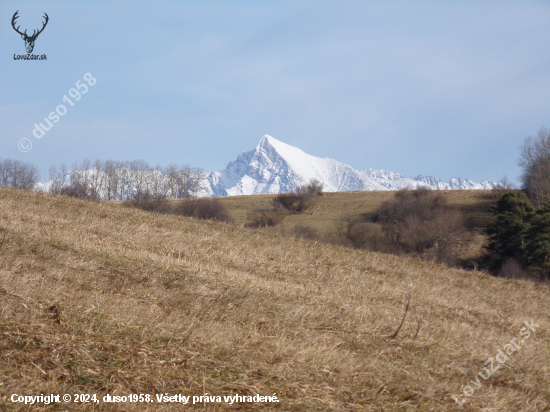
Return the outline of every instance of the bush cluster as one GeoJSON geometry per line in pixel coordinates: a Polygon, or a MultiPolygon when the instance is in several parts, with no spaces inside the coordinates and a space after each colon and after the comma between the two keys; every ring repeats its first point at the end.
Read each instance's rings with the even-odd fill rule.
{"type": "Polygon", "coordinates": [[[173,213],[182,216],[194,217],[198,219],[215,220],[230,223],[234,222],[223,202],[216,198],[194,198],[192,199],[187,199],[174,202],[173,213]]]}
{"type": "Polygon", "coordinates": [[[313,209],[317,204],[316,200],[318,197],[323,195],[323,185],[316,179],[311,179],[308,184],[299,186],[291,193],[283,193],[276,196],[273,201],[273,208],[283,210],[284,212],[293,214],[300,213],[313,209]]]}
{"type": "Polygon", "coordinates": [[[172,214],[206,220],[215,220],[232,224],[233,220],[224,204],[218,198],[195,198],[172,201],[165,199],[153,199],[149,198],[145,199],[126,201],[122,204],[127,207],[137,208],[146,211],[167,214],[172,214]]]}
{"type": "Polygon", "coordinates": [[[452,263],[457,246],[463,245],[469,238],[469,233],[466,227],[464,218],[461,212],[448,206],[442,194],[435,191],[424,189],[417,190],[401,190],[396,193],[396,198],[392,201],[383,203],[376,212],[375,221],[380,224],[388,242],[394,247],[402,250],[407,253],[414,253],[421,256],[427,254],[441,262],[452,263]]]}
{"type": "Polygon", "coordinates": [[[281,223],[285,216],[285,215],[280,209],[276,208],[256,208],[248,213],[248,222],[245,226],[252,228],[259,228],[272,227],[277,225],[281,223]]]}
{"type": "Polygon", "coordinates": [[[316,199],[323,194],[323,184],[315,179],[311,179],[307,184],[299,186],[292,192],[279,194],[274,198],[270,208],[258,208],[254,209],[248,213],[248,222],[246,226],[252,228],[271,227],[279,225],[288,214],[296,214],[306,212],[312,212],[316,204],[316,199]]]}
{"type": "Polygon", "coordinates": [[[376,211],[372,220],[349,212],[341,215],[336,224],[335,232],[329,233],[320,233],[316,229],[303,225],[298,225],[293,228],[292,234],[297,237],[343,245],[344,246],[400,255],[405,253],[414,254],[425,259],[432,259],[449,264],[456,264],[462,247],[471,239],[471,233],[461,212],[447,206],[445,199],[439,192],[421,189],[419,190],[402,190],[397,192],[394,199],[383,203],[376,211]]]}

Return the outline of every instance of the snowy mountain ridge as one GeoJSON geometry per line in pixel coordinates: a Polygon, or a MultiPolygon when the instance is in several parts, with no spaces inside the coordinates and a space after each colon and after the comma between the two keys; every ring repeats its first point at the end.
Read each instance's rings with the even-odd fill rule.
{"type": "Polygon", "coordinates": [[[478,184],[467,179],[453,178],[447,183],[433,176],[406,177],[405,175],[385,170],[375,170],[371,168],[364,171],[357,170],[348,165],[329,158],[320,158],[307,154],[300,149],[282,142],[268,135],[264,135],[255,149],[241,154],[223,170],[208,174],[204,195],[209,196],[223,196],[246,195],[289,192],[312,179],[318,179],[324,186],[324,192],[363,190],[397,190],[405,188],[419,188],[423,187],[436,190],[479,189],[494,189],[499,184],[485,180],[478,184]]]}
{"type": "Polygon", "coordinates": [[[329,158],[319,158],[308,154],[297,148],[282,142],[268,135],[264,135],[255,149],[241,154],[223,170],[206,174],[200,168],[172,165],[165,169],[158,170],[147,165],[146,161],[122,162],[96,162],[92,168],[90,163],[74,170],[60,170],[55,177],[44,183],[35,183],[35,190],[56,194],[66,191],[99,200],[125,200],[138,198],[146,195],[155,198],[177,198],[199,196],[226,196],[264,194],[273,194],[293,191],[297,187],[307,183],[312,179],[318,179],[323,185],[323,190],[327,192],[365,190],[397,190],[405,188],[427,188],[435,190],[476,189],[491,189],[499,185],[487,180],[477,183],[465,179],[453,178],[447,183],[433,176],[406,177],[402,174],[384,170],[357,170],[348,165],[329,158]]]}

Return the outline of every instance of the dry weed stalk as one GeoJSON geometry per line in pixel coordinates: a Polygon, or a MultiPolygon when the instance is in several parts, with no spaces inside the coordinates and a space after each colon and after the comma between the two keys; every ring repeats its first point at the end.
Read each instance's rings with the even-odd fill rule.
{"type": "MultiPolygon", "coordinates": [[[[411,294],[409,282],[408,275],[403,269],[400,264],[398,265],[401,270],[403,273],[405,278],[407,289],[407,301],[404,314],[400,324],[397,329],[394,333],[390,338],[392,339],[396,338],[400,330],[404,323],[407,313],[409,309],[411,297],[411,294]]],[[[418,333],[418,328],[417,330],[417,335],[418,333]]],[[[415,337],[416,339],[416,334],[415,337]]]]}

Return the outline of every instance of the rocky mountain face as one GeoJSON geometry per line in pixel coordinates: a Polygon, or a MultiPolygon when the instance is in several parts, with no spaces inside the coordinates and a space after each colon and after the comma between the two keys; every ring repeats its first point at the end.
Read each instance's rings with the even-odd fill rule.
{"type": "Polygon", "coordinates": [[[485,180],[478,184],[467,179],[453,178],[447,183],[433,176],[407,177],[401,174],[385,170],[368,169],[363,171],[354,169],[350,166],[332,159],[314,157],[293,146],[284,143],[268,135],[264,135],[255,149],[241,154],[222,171],[213,172],[208,175],[204,196],[231,196],[288,192],[314,178],[322,182],[326,192],[362,190],[397,190],[408,187],[413,188],[423,187],[436,190],[479,189],[491,189],[497,186],[496,183],[485,180]]]}

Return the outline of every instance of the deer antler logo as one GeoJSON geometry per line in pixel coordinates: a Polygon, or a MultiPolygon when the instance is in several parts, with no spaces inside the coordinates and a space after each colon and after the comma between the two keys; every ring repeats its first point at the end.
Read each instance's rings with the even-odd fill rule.
{"type": "Polygon", "coordinates": [[[18,15],[18,10],[13,16],[12,21],[12,26],[17,33],[19,33],[25,42],[25,46],[28,54],[33,52],[34,44],[39,34],[43,31],[47,24],[49,19],[48,15],[45,12],[45,21],[42,28],[37,32],[34,30],[32,35],[30,36],[27,35],[27,30],[23,33],[19,31],[19,26],[16,28],[15,26],[16,20],[19,16],[18,15]]]}

